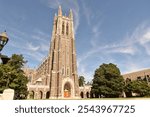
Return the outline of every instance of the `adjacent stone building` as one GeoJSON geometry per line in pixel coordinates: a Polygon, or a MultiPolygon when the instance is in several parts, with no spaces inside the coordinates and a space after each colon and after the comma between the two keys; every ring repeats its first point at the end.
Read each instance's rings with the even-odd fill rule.
{"type": "Polygon", "coordinates": [[[144,80],[148,82],[146,83],[150,83],[150,69],[146,69],[138,71],[137,71],[125,74],[123,74],[123,79],[124,77],[125,81],[129,81],[128,80],[130,81],[135,80],[144,80]]]}

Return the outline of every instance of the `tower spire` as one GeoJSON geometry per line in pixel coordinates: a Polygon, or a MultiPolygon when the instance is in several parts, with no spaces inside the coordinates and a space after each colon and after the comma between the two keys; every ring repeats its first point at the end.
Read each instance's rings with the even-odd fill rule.
{"type": "Polygon", "coordinates": [[[72,19],[73,19],[73,16],[72,9],[70,9],[69,14],[69,18],[72,19]]]}
{"type": "Polygon", "coordinates": [[[58,11],[58,16],[62,16],[62,10],[60,5],[59,4],[58,11]]]}

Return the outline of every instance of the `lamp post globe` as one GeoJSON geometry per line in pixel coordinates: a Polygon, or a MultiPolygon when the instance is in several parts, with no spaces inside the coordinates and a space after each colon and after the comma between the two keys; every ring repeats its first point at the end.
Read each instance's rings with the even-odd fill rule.
{"type": "Polygon", "coordinates": [[[1,33],[0,36],[0,63],[6,64],[7,62],[10,58],[9,58],[5,55],[1,55],[1,52],[3,48],[7,43],[9,39],[7,35],[6,31],[5,31],[1,33]]]}
{"type": "Polygon", "coordinates": [[[0,36],[0,52],[1,52],[3,48],[7,43],[9,39],[7,35],[6,31],[5,31],[1,33],[0,36]]]}

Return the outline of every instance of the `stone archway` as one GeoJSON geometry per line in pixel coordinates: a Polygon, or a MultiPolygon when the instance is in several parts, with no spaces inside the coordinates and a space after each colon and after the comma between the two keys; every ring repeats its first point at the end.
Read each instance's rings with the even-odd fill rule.
{"type": "Polygon", "coordinates": [[[50,95],[50,91],[49,90],[46,94],[46,99],[49,99],[50,95]]]}
{"type": "Polygon", "coordinates": [[[84,93],[82,91],[80,94],[81,98],[84,98],[84,93]]]}
{"type": "Polygon", "coordinates": [[[89,92],[87,92],[86,95],[87,98],[91,97],[89,96],[89,92]]]}
{"type": "Polygon", "coordinates": [[[34,99],[35,95],[34,97],[35,94],[34,91],[30,91],[29,93],[29,97],[30,99],[34,99]]]}
{"type": "Polygon", "coordinates": [[[66,84],[65,82],[64,89],[64,97],[67,98],[71,97],[71,92],[72,88],[71,90],[71,85],[68,81],[66,84]]]}
{"type": "Polygon", "coordinates": [[[42,99],[43,97],[43,92],[41,90],[39,93],[39,99],[42,99]]]}

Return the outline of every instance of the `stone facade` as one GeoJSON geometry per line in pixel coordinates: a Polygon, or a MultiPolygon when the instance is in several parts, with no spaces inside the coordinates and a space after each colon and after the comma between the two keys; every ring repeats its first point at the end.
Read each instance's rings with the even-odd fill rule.
{"type": "Polygon", "coordinates": [[[91,91],[91,87],[93,86],[89,85],[84,85],[83,87],[79,87],[80,91],[80,97],[83,98],[91,98],[92,96],[91,91]]]}
{"type": "Polygon", "coordinates": [[[45,58],[45,59],[39,66],[36,70],[28,69],[24,69],[26,75],[28,76],[29,80],[28,89],[30,93],[29,98],[40,99],[48,99],[71,98],[75,99],[80,97],[77,69],[76,53],[75,42],[74,30],[73,21],[73,14],[71,9],[68,16],[63,16],[61,6],[59,6],[58,11],[58,15],[55,14],[54,18],[52,35],[48,57],[45,58]]]}
{"type": "Polygon", "coordinates": [[[148,82],[146,83],[150,83],[150,69],[144,69],[146,70],[142,70],[138,71],[125,74],[123,74],[123,79],[124,77],[125,81],[130,80],[130,81],[135,80],[144,80],[148,82]]]}
{"type": "MultiPolygon", "coordinates": [[[[125,81],[125,83],[127,83],[134,80],[142,80],[146,81],[149,86],[150,84],[150,69],[144,69],[146,70],[142,70],[130,73],[124,74],[123,77],[125,81]]],[[[126,92],[125,95],[126,97],[137,96],[141,96],[137,93],[131,92],[126,92]]]]}

